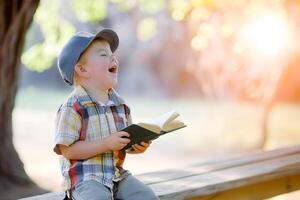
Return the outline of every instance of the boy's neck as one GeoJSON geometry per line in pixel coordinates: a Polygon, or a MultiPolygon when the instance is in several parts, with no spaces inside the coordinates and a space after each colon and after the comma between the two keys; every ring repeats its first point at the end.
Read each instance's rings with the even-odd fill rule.
{"type": "Polygon", "coordinates": [[[94,87],[86,85],[85,86],[83,85],[84,87],[91,96],[92,96],[98,101],[104,104],[107,104],[109,100],[108,91],[108,89],[106,90],[101,89],[94,87]]]}

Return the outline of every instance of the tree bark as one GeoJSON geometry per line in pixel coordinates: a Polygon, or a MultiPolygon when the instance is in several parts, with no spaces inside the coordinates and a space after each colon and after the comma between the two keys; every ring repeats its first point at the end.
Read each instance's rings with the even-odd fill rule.
{"type": "Polygon", "coordinates": [[[20,65],[20,55],[21,55],[27,30],[32,22],[33,16],[39,4],[39,0],[10,0],[8,1],[0,1],[0,60],[0,138],[0,186],[0,193],[9,189],[16,185],[28,184],[32,183],[24,170],[23,164],[18,155],[14,147],[12,139],[12,113],[15,103],[15,99],[19,77],[20,65]]]}

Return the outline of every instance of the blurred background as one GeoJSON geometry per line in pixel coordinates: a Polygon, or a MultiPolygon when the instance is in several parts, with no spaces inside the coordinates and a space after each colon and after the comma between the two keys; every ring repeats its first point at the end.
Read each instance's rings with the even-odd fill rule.
{"type": "MultiPolygon", "coordinates": [[[[96,32],[102,27],[109,27],[115,30],[120,38],[120,45],[116,53],[120,62],[119,81],[116,89],[127,101],[131,108],[134,122],[154,117],[170,110],[177,110],[181,115],[181,119],[187,124],[187,128],[165,136],[154,142],[146,153],[139,155],[128,155],[124,167],[135,174],[163,169],[183,166],[189,163],[205,161],[238,154],[243,154],[261,149],[271,149],[300,144],[300,56],[299,34],[300,30],[300,0],[145,0],[90,0],[86,1],[74,0],[41,0],[32,23],[26,35],[25,45],[21,58],[22,65],[15,108],[13,114],[14,143],[29,176],[42,188],[53,191],[61,190],[61,179],[57,156],[53,153],[54,121],[57,110],[72,89],[61,80],[56,64],[57,55],[67,40],[78,31],[96,32]]],[[[299,191],[276,197],[271,199],[300,199],[299,191]]]]}

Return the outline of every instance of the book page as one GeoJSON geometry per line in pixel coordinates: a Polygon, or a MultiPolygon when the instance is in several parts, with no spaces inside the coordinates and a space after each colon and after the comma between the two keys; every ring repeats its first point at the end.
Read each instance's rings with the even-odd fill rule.
{"type": "MultiPolygon", "coordinates": [[[[152,131],[159,134],[164,128],[165,130],[166,125],[171,123],[174,119],[176,119],[179,115],[178,113],[174,111],[170,111],[156,118],[151,119],[146,121],[146,122],[136,124],[142,127],[152,131]]],[[[178,127],[178,125],[174,125],[176,124],[172,125],[167,126],[170,127],[168,126],[174,127],[178,127]]]]}
{"type": "Polygon", "coordinates": [[[160,133],[162,129],[158,126],[153,124],[145,123],[140,123],[136,124],[142,127],[158,134],[160,134],[160,133]]]}
{"type": "Polygon", "coordinates": [[[178,120],[174,120],[170,122],[166,124],[165,124],[162,130],[166,132],[169,132],[173,130],[178,129],[185,126],[185,125],[182,121],[178,120]]]}
{"type": "Polygon", "coordinates": [[[162,129],[165,124],[169,123],[178,117],[180,115],[175,111],[172,111],[165,113],[153,119],[147,121],[147,123],[152,124],[154,124],[158,126],[162,129]]]}

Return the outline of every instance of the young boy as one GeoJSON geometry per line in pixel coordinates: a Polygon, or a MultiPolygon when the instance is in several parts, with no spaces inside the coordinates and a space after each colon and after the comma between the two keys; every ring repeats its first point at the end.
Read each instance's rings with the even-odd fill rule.
{"type": "Polygon", "coordinates": [[[63,80],[70,85],[75,85],[74,89],[63,105],[59,108],[56,119],[55,140],[55,146],[54,151],[61,156],[61,171],[63,176],[66,189],[72,198],[78,200],[110,200],[114,199],[133,200],[146,200],[159,199],[150,188],[137,179],[128,171],[122,168],[125,159],[126,153],[135,154],[145,152],[151,142],[138,144],[133,145],[131,149],[125,152],[122,148],[131,141],[127,138],[129,134],[120,130],[132,123],[131,120],[130,110],[124,101],[116,92],[112,87],[116,85],[119,65],[114,53],[118,46],[119,42],[117,34],[111,29],[103,29],[95,35],[87,32],[80,32],[73,36],[64,47],[58,59],[58,67],[63,80]]]}

